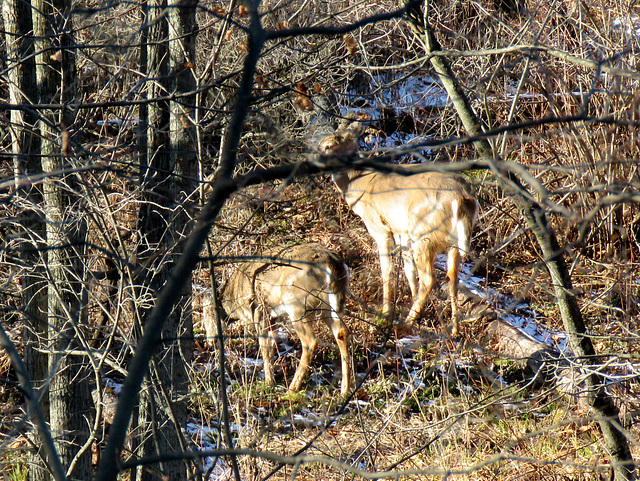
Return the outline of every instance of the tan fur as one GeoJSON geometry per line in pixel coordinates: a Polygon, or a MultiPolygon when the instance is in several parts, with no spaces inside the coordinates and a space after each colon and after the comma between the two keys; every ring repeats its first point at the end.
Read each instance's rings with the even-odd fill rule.
{"type": "Polygon", "coordinates": [[[407,319],[407,323],[414,323],[422,313],[428,296],[435,285],[434,264],[436,255],[448,251],[447,265],[452,309],[453,333],[457,334],[458,309],[457,294],[458,274],[461,258],[468,246],[473,226],[477,217],[478,206],[470,185],[461,177],[451,174],[434,172],[405,175],[394,173],[347,171],[333,175],[335,183],[354,212],[361,217],[378,246],[383,282],[383,313],[391,314],[395,294],[392,279],[393,264],[391,256],[396,245],[402,245],[405,271],[411,288],[413,303],[407,319]],[[456,226],[452,225],[454,217],[459,220],[456,226]]]}
{"type": "Polygon", "coordinates": [[[319,143],[316,150],[322,155],[343,156],[354,153],[358,148],[358,132],[348,128],[338,130],[334,135],[325,136],[319,143]]]}
{"type": "Polygon", "coordinates": [[[261,253],[266,258],[241,264],[221,290],[222,307],[229,317],[245,323],[258,333],[266,380],[269,385],[275,385],[272,361],[275,345],[270,319],[288,317],[302,344],[302,353],[299,365],[289,386],[291,391],[299,391],[307,375],[317,344],[314,328],[314,323],[321,319],[331,330],[339,347],[342,364],[342,374],[341,393],[346,394],[351,384],[351,364],[349,350],[349,332],[342,319],[348,276],[347,268],[332,252],[317,243],[273,249],[261,253]]]}

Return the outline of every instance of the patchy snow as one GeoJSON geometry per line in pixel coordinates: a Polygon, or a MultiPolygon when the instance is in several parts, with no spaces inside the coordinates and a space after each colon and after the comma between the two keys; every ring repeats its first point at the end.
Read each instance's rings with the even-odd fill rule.
{"type": "MultiPolygon", "coordinates": [[[[429,115],[424,112],[436,108],[442,108],[450,103],[449,96],[439,80],[424,74],[414,74],[398,78],[396,73],[388,73],[375,76],[350,87],[345,96],[345,104],[340,106],[341,113],[344,117],[351,111],[368,116],[374,124],[384,117],[396,117],[400,122],[404,115],[414,120],[423,119],[429,115]]],[[[432,137],[420,136],[399,130],[391,132],[385,132],[381,130],[376,133],[366,133],[360,141],[363,150],[372,152],[386,150],[410,149],[412,145],[428,141],[432,137]]],[[[403,155],[398,159],[402,162],[416,162],[416,155],[427,158],[433,154],[432,150],[422,148],[413,155],[403,155]]]]}
{"type": "MultiPolygon", "coordinates": [[[[551,348],[563,353],[567,353],[568,347],[566,335],[562,332],[549,330],[543,327],[539,321],[537,313],[527,304],[522,302],[517,303],[512,299],[485,285],[484,280],[471,274],[471,264],[462,264],[460,270],[460,284],[485,301],[486,305],[491,306],[496,313],[498,319],[508,323],[524,334],[536,341],[547,345],[551,348]]],[[[436,266],[444,271],[446,264],[446,258],[443,254],[437,257],[436,266]]]]}
{"type": "Polygon", "coordinates": [[[300,412],[293,415],[293,423],[298,426],[315,427],[319,427],[324,426],[327,421],[326,415],[319,415],[308,409],[302,409],[300,412]]]}
{"type": "MultiPolygon", "coordinates": [[[[343,114],[350,109],[355,109],[359,112],[368,114],[374,119],[379,119],[381,111],[390,109],[397,115],[408,112],[414,114],[418,110],[423,109],[444,107],[451,102],[447,93],[440,81],[426,75],[408,75],[391,82],[383,75],[372,78],[371,83],[368,87],[366,95],[358,93],[354,88],[347,90],[348,106],[342,106],[343,114]],[[371,96],[369,92],[375,92],[384,85],[384,90],[371,96]]],[[[419,114],[414,117],[421,117],[419,114]]]]}
{"type": "Polygon", "coordinates": [[[626,34],[630,36],[640,36],[640,16],[636,15],[631,15],[627,17],[619,17],[613,20],[612,25],[613,30],[621,30],[626,34]]]}
{"type": "Polygon", "coordinates": [[[438,80],[428,76],[410,75],[399,79],[393,82],[389,82],[382,76],[372,78],[371,90],[375,91],[378,86],[385,85],[385,89],[378,95],[364,97],[353,90],[349,90],[348,94],[352,99],[351,105],[357,105],[359,111],[371,114],[373,118],[378,118],[382,110],[391,108],[397,115],[404,112],[413,112],[418,109],[444,107],[450,102],[448,95],[438,80]]]}
{"type": "Polygon", "coordinates": [[[95,123],[100,126],[106,125],[114,127],[127,126],[137,126],[140,120],[137,119],[110,119],[105,121],[99,120],[95,123]]]}
{"type": "Polygon", "coordinates": [[[387,105],[393,105],[396,109],[396,113],[408,110],[413,110],[419,108],[432,107],[445,107],[450,101],[449,97],[439,80],[430,77],[408,76],[396,84],[396,89],[388,89],[383,97],[387,105]]]}
{"type": "Polygon", "coordinates": [[[243,368],[247,369],[256,368],[262,368],[262,367],[264,363],[262,359],[257,359],[245,357],[238,357],[237,361],[239,365],[243,368]]]}
{"type": "MultiPolygon", "coordinates": [[[[215,449],[218,447],[214,440],[220,436],[218,430],[209,428],[196,423],[191,422],[187,424],[186,431],[193,442],[198,448],[204,451],[215,449]]],[[[210,456],[206,456],[202,458],[202,473],[204,481],[215,481],[225,479],[229,479],[231,475],[231,468],[226,465],[220,457],[210,456]]]]}
{"type": "Polygon", "coordinates": [[[121,393],[122,387],[122,383],[114,380],[110,378],[107,377],[103,379],[103,382],[106,388],[111,389],[111,390],[115,395],[119,395],[121,393]]]}
{"type": "Polygon", "coordinates": [[[424,341],[420,336],[414,335],[408,335],[396,341],[401,352],[409,351],[413,351],[422,345],[424,341]]]}

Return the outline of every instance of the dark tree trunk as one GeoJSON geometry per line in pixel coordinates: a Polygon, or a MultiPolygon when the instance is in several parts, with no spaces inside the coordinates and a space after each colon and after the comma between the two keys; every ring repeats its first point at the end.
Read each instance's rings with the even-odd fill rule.
{"type": "MultiPolygon", "coordinates": [[[[47,302],[46,298],[44,266],[39,250],[46,235],[42,218],[42,190],[29,184],[29,177],[41,173],[41,165],[36,153],[38,146],[38,136],[34,135],[35,117],[26,110],[11,110],[11,137],[16,191],[30,207],[22,211],[20,223],[24,230],[21,236],[23,240],[19,247],[22,265],[29,266],[21,277],[23,322],[25,326],[23,333],[25,364],[34,389],[40,388],[46,378],[48,358],[37,349],[45,340],[47,302]]],[[[17,0],[6,0],[2,5],[7,55],[7,77],[9,88],[9,103],[16,105],[25,105],[37,99],[35,62],[33,55],[31,7],[28,2],[17,0]]],[[[48,479],[48,475],[42,459],[43,454],[35,450],[30,453],[30,480],[48,479]]],[[[41,401],[44,414],[48,415],[48,398],[45,393],[41,401]]],[[[39,437],[33,432],[34,446],[40,446],[39,437]]]]}
{"type": "MultiPolygon", "coordinates": [[[[48,356],[49,388],[49,418],[51,429],[55,434],[56,447],[62,463],[75,479],[88,479],[91,475],[91,451],[87,449],[80,453],[88,438],[91,407],[86,357],[79,355],[69,355],[83,345],[84,315],[81,308],[85,277],[83,272],[84,234],[86,230],[77,211],[79,197],[74,189],[74,175],[55,174],[48,177],[43,185],[47,245],[48,249],[46,262],[49,284],[47,293],[48,301],[47,315],[48,333],[43,330],[38,334],[48,338],[47,347],[52,353],[48,356]]],[[[73,98],[75,74],[75,57],[68,48],[74,43],[71,37],[71,19],[68,14],[72,3],[68,0],[47,1],[35,0],[33,12],[34,33],[37,39],[37,65],[38,103],[65,103],[73,98]]],[[[71,166],[69,134],[73,121],[62,109],[53,113],[41,112],[46,121],[40,121],[42,170],[46,173],[54,173],[71,166]]],[[[33,474],[40,479],[37,469],[33,474]]]]}
{"type": "MultiPolygon", "coordinates": [[[[194,148],[193,109],[194,95],[180,96],[180,102],[156,101],[150,103],[140,117],[147,120],[146,153],[141,160],[141,178],[145,186],[139,224],[142,242],[138,255],[138,260],[149,265],[140,284],[150,287],[153,292],[158,292],[165,283],[180,251],[180,245],[190,226],[190,214],[187,209],[189,196],[195,188],[196,161],[194,148]],[[167,256],[157,256],[156,252],[166,252],[167,256]]],[[[168,317],[163,329],[164,344],[152,362],[150,374],[141,395],[138,420],[139,428],[148,441],[143,444],[139,454],[145,456],[175,453],[188,449],[180,431],[186,424],[187,414],[185,398],[189,383],[187,368],[191,361],[192,321],[187,305],[192,287],[188,282],[177,306],[168,317]]],[[[146,51],[146,64],[148,76],[158,80],[149,84],[147,98],[151,100],[166,96],[169,91],[178,94],[195,92],[195,80],[191,67],[195,61],[195,2],[188,2],[188,8],[170,8],[176,3],[160,3],[154,1],[147,4],[148,41],[146,51]],[[167,14],[158,19],[157,14],[167,14]]],[[[171,480],[187,479],[188,475],[187,462],[162,462],[154,469],[147,467],[138,471],[139,479],[156,479],[160,475],[171,480]]],[[[142,313],[143,320],[148,313],[142,313]]]]}
{"type": "MultiPolygon", "coordinates": [[[[167,22],[160,15],[166,6],[166,0],[149,0],[146,5],[147,44],[143,47],[147,62],[143,67],[146,71],[147,77],[157,79],[147,83],[146,98],[154,101],[141,107],[141,116],[146,122],[142,127],[142,135],[146,149],[141,152],[140,165],[140,179],[144,189],[139,215],[138,227],[141,243],[138,247],[137,260],[142,263],[149,263],[154,257],[154,251],[167,248],[160,243],[167,241],[164,237],[165,224],[163,218],[169,210],[167,203],[170,199],[167,183],[171,182],[171,175],[168,147],[169,112],[167,101],[156,100],[166,95],[168,87],[167,22]],[[160,210],[164,206],[166,210],[160,210]]],[[[138,433],[137,456],[150,456],[163,454],[166,442],[159,442],[158,430],[165,433],[170,427],[167,416],[160,416],[157,407],[163,403],[158,386],[158,372],[155,368],[158,356],[154,356],[149,374],[140,393],[136,430],[138,433]]],[[[155,291],[163,284],[165,272],[157,263],[162,259],[156,259],[148,270],[141,271],[137,284],[155,291]]],[[[163,462],[157,466],[139,467],[134,479],[159,479],[166,474],[166,468],[163,462]]],[[[147,313],[134,306],[136,318],[144,322],[147,313]]],[[[160,356],[165,356],[168,352],[162,348],[160,356]]],[[[146,293],[140,291],[136,297],[140,298],[146,293]]],[[[135,330],[141,335],[143,326],[135,330]]],[[[169,331],[163,330],[163,338],[169,331]]],[[[167,325],[173,324],[168,320],[167,325]]]]}
{"type": "MultiPolygon", "coordinates": [[[[186,236],[190,230],[193,211],[188,210],[188,206],[194,201],[188,201],[188,195],[193,199],[196,188],[197,162],[195,147],[196,137],[194,122],[195,115],[196,87],[195,69],[196,57],[196,34],[197,30],[196,11],[198,0],[170,0],[170,4],[176,7],[168,22],[171,35],[169,42],[170,76],[173,81],[172,90],[181,96],[180,101],[175,101],[170,104],[170,128],[171,164],[176,175],[172,196],[185,204],[177,212],[174,223],[181,235],[186,236]]],[[[193,346],[193,324],[189,304],[192,292],[192,281],[185,285],[182,298],[175,310],[182,316],[176,316],[170,328],[178,341],[173,344],[172,362],[175,366],[167,365],[164,369],[170,369],[174,376],[170,394],[173,402],[176,419],[183,428],[186,424],[187,412],[184,397],[189,387],[188,367],[191,363],[193,346]]],[[[184,467],[177,467],[174,477],[184,471],[184,467]]],[[[188,448],[179,436],[182,450],[188,448]]]]}
{"type": "MultiPolygon", "coordinates": [[[[43,317],[34,318],[29,333],[29,350],[25,353],[31,376],[35,386],[39,387],[43,385],[48,373],[48,356],[39,350],[47,347],[48,333],[47,323],[48,301],[47,289],[43,289],[43,317]]],[[[51,42],[48,37],[47,23],[43,13],[50,10],[44,0],[34,0],[32,13],[36,55],[37,95],[36,102],[40,102],[49,98],[52,88],[45,88],[49,83],[46,57],[45,53],[51,42]]],[[[31,455],[29,477],[33,481],[45,481],[50,479],[43,457],[40,445],[36,443],[37,450],[31,455]]],[[[36,128],[40,135],[39,153],[47,155],[52,149],[52,134],[44,122],[38,121],[36,128]]],[[[42,392],[41,408],[49,421],[49,392],[42,392]]],[[[43,224],[43,238],[46,238],[46,224],[43,224]]],[[[46,168],[43,162],[41,169],[46,168]]],[[[46,257],[43,262],[46,264],[46,257]]]]}
{"type": "MultiPolygon", "coordinates": [[[[30,35],[32,28],[31,11],[29,3],[19,0],[6,0],[2,6],[2,11],[5,29],[5,38],[7,57],[7,76],[9,92],[9,102],[14,105],[27,105],[36,98],[35,65],[33,58],[33,41],[30,35]]],[[[29,175],[39,172],[39,163],[30,154],[35,142],[33,134],[34,116],[26,110],[15,109],[10,112],[10,129],[12,150],[16,183],[16,189],[24,191],[28,193],[30,189],[25,182],[29,175]]]]}

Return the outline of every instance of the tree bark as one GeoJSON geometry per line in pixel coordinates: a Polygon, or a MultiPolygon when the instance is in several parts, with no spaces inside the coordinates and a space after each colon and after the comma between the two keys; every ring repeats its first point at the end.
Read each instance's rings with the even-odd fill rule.
{"type": "MultiPolygon", "coordinates": [[[[149,262],[152,267],[140,284],[148,286],[156,293],[162,288],[179,253],[178,248],[190,227],[189,197],[195,190],[196,163],[193,118],[193,107],[195,99],[195,79],[192,72],[195,60],[195,2],[172,2],[148,2],[147,7],[149,31],[146,51],[148,75],[156,80],[146,93],[149,100],[165,97],[170,92],[179,97],[177,101],[158,101],[150,103],[147,111],[142,113],[141,118],[147,118],[147,149],[142,164],[141,174],[145,187],[145,197],[140,214],[139,229],[143,242],[137,257],[140,262],[149,262]],[[168,256],[156,256],[156,252],[166,252],[168,256]]],[[[142,432],[152,432],[151,439],[144,443],[140,452],[142,456],[172,454],[188,448],[180,430],[186,425],[187,411],[185,400],[189,385],[188,370],[191,360],[193,331],[190,310],[187,305],[191,292],[191,283],[187,282],[182,292],[178,304],[168,317],[161,334],[166,343],[155,357],[141,397],[138,422],[142,432]]],[[[187,479],[189,475],[187,461],[160,462],[158,469],[166,479],[175,480],[187,479]]],[[[158,479],[147,467],[138,471],[139,479],[158,479]]]]}
{"type": "MultiPolygon", "coordinates": [[[[30,183],[30,177],[41,173],[41,165],[35,151],[38,147],[37,138],[33,135],[35,118],[31,113],[20,109],[11,110],[10,127],[16,193],[30,206],[21,213],[21,224],[24,228],[23,242],[18,249],[25,266],[32,266],[21,278],[23,308],[25,326],[25,356],[31,381],[39,380],[39,384],[33,387],[39,387],[46,374],[46,358],[40,356],[45,362],[37,362],[38,353],[32,349],[37,337],[36,333],[45,329],[46,299],[42,292],[44,274],[42,270],[43,264],[38,253],[44,233],[41,215],[42,190],[30,183]]],[[[32,54],[33,46],[29,36],[32,29],[31,12],[29,4],[20,0],[8,0],[2,4],[7,54],[7,76],[9,91],[9,103],[16,105],[27,105],[36,98],[35,65],[32,54]]]]}
{"type": "MultiPolygon", "coordinates": [[[[22,292],[22,309],[25,328],[23,334],[25,366],[36,397],[33,402],[39,402],[44,420],[48,420],[48,396],[40,391],[47,374],[47,357],[38,349],[47,330],[46,323],[47,300],[44,287],[46,282],[42,258],[39,252],[44,247],[42,241],[46,236],[42,215],[42,191],[39,186],[30,184],[30,177],[42,172],[37,154],[38,138],[34,133],[36,117],[28,111],[16,109],[11,111],[10,128],[16,192],[29,207],[21,212],[22,242],[18,247],[23,266],[29,266],[20,277],[22,292]]],[[[18,0],[7,0],[2,5],[7,55],[7,78],[9,86],[9,103],[16,105],[27,105],[37,98],[35,62],[33,55],[33,46],[31,9],[29,3],[18,0]]],[[[30,451],[30,480],[48,479],[47,469],[43,461],[44,455],[40,448],[30,451]]],[[[39,437],[33,434],[34,446],[40,446],[39,437]]]]}
{"type": "MultiPolygon", "coordinates": [[[[84,286],[83,259],[85,229],[80,216],[74,214],[78,201],[73,174],[63,178],[59,171],[71,165],[69,135],[72,121],[62,109],[59,115],[42,111],[40,123],[42,170],[47,176],[43,188],[47,246],[48,298],[47,317],[48,331],[47,348],[53,353],[48,356],[49,396],[49,419],[60,459],[70,475],[78,479],[86,479],[91,476],[91,451],[86,449],[79,455],[79,450],[87,442],[91,412],[91,401],[86,358],[80,355],[69,355],[81,345],[82,330],[85,324],[81,307],[84,286]]],[[[69,49],[73,42],[71,35],[70,0],[45,1],[35,0],[33,12],[34,33],[37,39],[36,50],[38,97],[38,103],[66,102],[72,98],[75,78],[75,58],[69,49]]],[[[35,478],[40,479],[41,473],[35,470],[35,478]]]]}
{"type": "MultiPolygon", "coordinates": [[[[598,416],[598,420],[614,469],[616,481],[626,481],[635,479],[634,463],[626,436],[622,430],[618,411],[609,395],[605,392],[603,379],[586,364],[594,359],[595,351],[586,330],[582,316],[563,257],[564,249],[560,248],[555,233],[548,223],[543,207],[535,201],[512,172],[503,172],[496,168],[498,178],[502,183],[504,189],[513,193],[512,199],[521,211],[529,227],[534,234],[541,249],[544,261],[550,276],[564,325],[573,351],[577,358],[576,362],[584,365],[583,370],[590,373],[587,378],[590,405],[598,416]]],[[[482,124],[456,80],[452,70],[443,56],[430,56],[431,63],[452,100],[455,108],[469,136],[476,138],[474,145],[482,158],[491,161],[496,160],[491,144],[483,135],[482,124]]],[[[417,2],[408,10],[407,15],[421,37],[427,54],[442,50],[428,22],[429,3],[427,0],[427,14],[422,9],[422,2],[417,2]]]]}
{"type": "MultiPolygon", "coordinates": [[[[237,100],[226,134],[220,163],[211,193],[206,203],[200,210],[197,223],[186,240],[186,244],[172,271],[171,275],[157,297],[154,307],[149,314],[144,334],[138,344],[127,375],[118,404],[109,436],[95,479],[99,481],[116,480],[118,473],[117,458],[125,439],[127,426],[134,410],[135,398],[139,392],[151,358],[156,348],[162,328],[168,316],[179,301],[179,293],[190,280],[192,271],[200,260],[200,253],[213,223],[227,199],[241,185],[232,178],[237,156],[237,149],[246,117],[248,113],[256,68],[266,37],[265,33],[261,26],[257,8],[252,6],[250,10],[251,24],[249,31],[249,52],[245,59],[237,100]]],[[[250,185],[272,179],[288,178],[294,172],[300,172],[296,165],[290,165],[280,169],[270,169],[245,178],[242,185],[250,185]]]]}
{"type": "MultiPolygon", "coordinates": [[[[30,35],[32,30],[31,11],[28,3],[20,0],[8,0],[2,3],[2,11],[5,28],[5,40],[7,55],[7,77],[9,92],[9,102],[14,105],[27,105],[36,98],[35,69],[35,63],[32,56],[33,50],[33,41],[30,35]]],[[[16,190],[29,190],[25,183],[28,179],[28,175],[38,170],[38,164],[31,159],[35,158],[29,155],[32,143],[34,116],[30,113],[21,109],[15,109],[10,111],[10,132],[16,184],[16,190]]]]}

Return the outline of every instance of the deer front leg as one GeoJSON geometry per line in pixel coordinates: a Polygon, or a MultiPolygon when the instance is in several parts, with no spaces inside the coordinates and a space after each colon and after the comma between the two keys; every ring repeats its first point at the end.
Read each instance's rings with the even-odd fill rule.
{"type": "Polygon", "coordinates": [[[419,286],[417,269],[413,249],[413,242],[406,236],[398,236],[397,240],[399,245],[402,246],[402,255],[405,274],[409,284],[413,301],[417,298],[419,286]]]}
{"type": "Polygon", "coordinates": [[[413,303],[407,318],[407,324],[414,324],[421,315],[425,308],[428,297],[436,283],[436,280],[433,274],[431,264],[428,269],[425,270],[428,272],[421,273],[418,294],[413,303]]]}
{"type": "Polygon", "coordinates": [[[326,310],[323,314],[326,324],[330,327],[340,351],[342,372],[341,389],[341,394],[343,395],[347,394],[350,389],[352,376],[351,367],[351,360],[349,348],[349,330],[343,321],[335,311],[326,310]]]}
{"type": "Polygon", "coordinates": [[[382,235],[375,237],[379,252],[379,258],[381,270],[383,293],[383,307],[382,312],[384,316],[388,316],[392,315],[395,295],[395,284],[392,279],[393,267],[393,260],[391,257],[391,252],[394,243],[392,235],[385,233],[382,235]]]}
{"type": "Polygon", "coordinates": [[[260,326],[259,343],[260,352],[263,359],[263,365],[265,376],[265,381],[268,386],[275,386],[275,378],[273,368],[272,360],[275,350],[275,337],[274,333],[271,329],[270,320],[265,318],[256,311],[254,313],[254,325],[260,326]]]}
{"type": "Polygon", "coordinates": [[[433,264],[435,255],[427,242],[418,242],[415,246],[414,258],[417,265],[419,280],[418,294],[414,297],[414,301],[407,317],[407,324],[413,324],[420,317],[425,307],[429,295],[433,289],[436,283],[433,264]]]}

